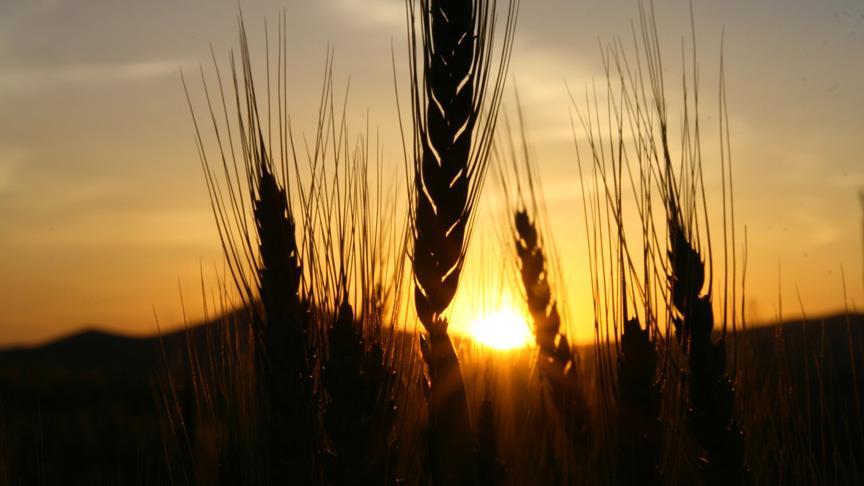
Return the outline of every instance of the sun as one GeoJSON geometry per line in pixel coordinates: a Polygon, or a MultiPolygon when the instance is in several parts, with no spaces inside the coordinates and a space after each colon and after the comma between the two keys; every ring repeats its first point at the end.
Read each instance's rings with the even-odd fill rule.
{"type": "Polygon", "coordinates": [[[470,326],[469,333],[472,339],[486,346],[499,350],[509,350],[529,346],[533,341],[533,335],[524,317],[515,311],[508,309],[502,309],[478,318],[470,326]]]}

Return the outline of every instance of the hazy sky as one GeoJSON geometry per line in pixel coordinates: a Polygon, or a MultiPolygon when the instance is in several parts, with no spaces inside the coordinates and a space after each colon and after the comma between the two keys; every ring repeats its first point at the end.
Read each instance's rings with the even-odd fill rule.
{"type": "MultiPolygon", "coordinates": [[[[166,326],[180,321],[179,285],[190,295],[198,285],[200,265],[211,269],[221,259],[178,72],[208,62],[210,42],[220,57],[236,44],[236,0],[3,0],[0,4],[0,344],[39,341],[86,326],[99,326],[120,332],[147,333],[154,329],[153,308],[166,326]]],[[[707,124],[714,106],[721,31],[724,27],[738,218],[749,229],[749,304],[755,318],[768,319],[776,314],[778,292],[783,294],[785,313],[797,314],[796,285],[810,315],[843,308],[841,266],[845,269],[850,301],[862,303],[862,214],[856,190],[864,186],[864,4],[859,0],[695,1],[707,124]]],[[[581,215],[566,85],[579,90],[592,80],[603,79],[597,40],[630,36],[630,23],[637,15],[636,0],[523,0],[511,72],[520,89],[565,267],[584,258],[581,215]]],[[[263,19],[287,8],[292,82],[297,98],[289,103],[299,127],[310,124],[328,42],[335,47],[337,84],[351,78],[351,116],[359,122],[367,111],[385,136],[390,163],[399,164],[390,50],[392,44],[401,62],[404,43],[403,0],[242,0],[253,42],[261,48],[263,19]]],[[[688,0],[657,0],[657,12],[668,65],[677,65],[683,38],[689,33],[688,0]]],[[[589,305],[587,276],[567,272],[573,305],[589,305]]],[[[708,161],[709,187],[720,170],[708,161]]]]}

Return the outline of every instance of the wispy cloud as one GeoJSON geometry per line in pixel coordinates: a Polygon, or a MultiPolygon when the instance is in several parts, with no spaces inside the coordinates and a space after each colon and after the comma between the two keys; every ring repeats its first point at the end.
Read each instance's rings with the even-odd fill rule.
{"type": "Polygon", "coordinates": [[[363,26],[401,28],[405,23],[405,6],[403,0],[336,0],[332,5],[332,9],[353,23],[363,26]]]}
{"type": "Polygon", "coordinates": [[[96,65],[92,64],[51,67],[23,68],[0,70],[0,94],[25,90],[39,89],[58,84],[106,82],[129,81],[156,78],[175,75],[181,67],[187,67],[195,64],[186,60],[166,60],[162,61],[140,61],[124,63],[96,65]]]}

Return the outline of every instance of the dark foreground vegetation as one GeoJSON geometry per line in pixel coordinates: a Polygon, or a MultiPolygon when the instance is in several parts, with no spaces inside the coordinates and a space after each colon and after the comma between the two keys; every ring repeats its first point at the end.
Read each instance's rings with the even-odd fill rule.
{"type": "MultiPolygon", "coordinates": [[[[40,347],[8,349],[0,352],[0,412],[3,484],[164,484],[171,475],[166,465],[162,432],[167,425],[160,386],[164,376],[163,360],[168,357],[178,394],[191,404],[192,386],[186,358],[187,342],[205,344],[208,327],[217,324],[204,324],[159,338],[131,338],[94,331],[84,332],[40,347]]],[[[854,410],[854,390],[864,395],[864,381],[859,375],[854,386],[852,370],[864,367],[864,314],[835,316],[754,328],[739,334],[756,373],[758,400],[766,400],[761,412],[770,415],[785,407],[793,411],[783,435],[787,440],[812,442],[817,452],[824,446],[824,456],[814,458],[818,467],[843,469],[853,465],[834,462],[862,457],[861,444],[846,436],[860,412],[854,410]],[[858,344],[851,364],[849,342],[858,344]]],[[[752,435],[766,441],[779,431],[769,431],[772,420],[755,420],[752,435]]],[[[790,447],[779,441],[772,444],[777,455],[790,452],[790,447]]],[[[585,360],[593,354],[590,348],[578,349],[585,360]]],[[[788,475],[786,484],[800,483],[788,475]]]]}

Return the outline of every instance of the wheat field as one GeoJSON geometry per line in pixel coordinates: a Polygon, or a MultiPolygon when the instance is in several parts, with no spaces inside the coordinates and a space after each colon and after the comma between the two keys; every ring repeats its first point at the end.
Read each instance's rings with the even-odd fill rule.
{"type": "Polygon", "coordinates": [[[238,44],[228,52],[215,51],[199,70],[182,69],[178,88],[194,134],[194,148],[204,187],[222,253],[217,278],[201,279],[202,322],[122,344],[123,353],[138,364],[125,369],[105,336],[91,333],[38,354],[0,353],[0,484],[342,484],[526,485],[533,484],[720,485],[743,484],[860,484],[864,479],[864,378],[859,376],[864,352],[864,317],[849,311],[831,318],[803,319],[758,327],[748,321],[748,227],[736,220],[735,128],[727,92],[725,55],[697,57],[695,25],[681,46],[662,45],[653,3],[638,2],[631,31],[596,48],[605,76],[584,87],[567,87],[572,147],[570,187],[579,200],[566,210],[588,265],[579,269],[562,264],[560,239],[564,229],[553,225],[531,125],[509,62],[519,35],[520,0],[405,0],[405,57],[381,53],[392,68],[393,113],[401,130],[399,160],[388,160],[375,127],[351,119],[351,86],[336,81],[339,64],[328,48],[317,93],[298,93],[293,84],[298,67],[288,40],[291,10],[280,11],[259,33],[241,11],[237,18],[238,44]],[[453,302],[460,295],[478,309],[509,303],[467,332],[453,302]],[[289,101],[298,97],[317,100],[313,132],[298,132],[289,101]],[[573,313],[566,282],[587,280],[592,308],[573,313]],[[105,371],[55,370],[76,352],[105,371]],[[718,79],[701,79],[699,65],[718,65],[718,79]],[[593,328],[592,342],[576,340],[575,328],[593,328]],[[720,138],[715,151],[702,146],[708,132],[720,138]],[[41,398],[35,409],[26,398],[35,388],[41,398]],[[716,117],[704,117],[705,105],[717,106],[716,117]],[[118,447],[103,438],[130,437],[118,447]],[[670,63],[682,72],[681,78],[668,75],[670,63]]]}

